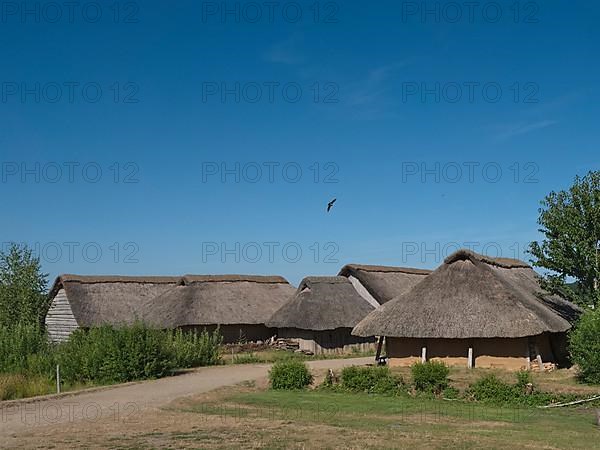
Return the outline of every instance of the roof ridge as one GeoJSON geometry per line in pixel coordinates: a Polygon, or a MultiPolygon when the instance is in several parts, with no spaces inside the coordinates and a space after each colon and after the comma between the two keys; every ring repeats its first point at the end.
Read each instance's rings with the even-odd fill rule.
{"type": "Polygon", "coordinates": [[[339,273],[346,273],[353,270],[361,270],[369,272],[394,272],[398,273],[419,274],[428,274],[433,271],[429,269],[414,268],[410,267],[394,266],[359,264],[350,263],[343,266],[339,273]]]}
{"type": "Polygon", "coordinates": [[[469,249],[460,249],[445,258],[444,264],[451,264],[459,260],[469,259],[472,261],[478,261],[490,265],[509,269],[518,268],[531,268],[531,266],[525,262],[514,258],[498,257],[494,258],[489,256],[477,253],[469,249]]]}
{"type": "Polygon", "coordinates": [[[288,280],[281,276],[277,275],[244,275],[236,274],[214,275],[199,275],[187,274],[181,277],[184,284],[189,284],[211,282],[251,282],[272,284],[274,283],[289,284],[288,280]]]}

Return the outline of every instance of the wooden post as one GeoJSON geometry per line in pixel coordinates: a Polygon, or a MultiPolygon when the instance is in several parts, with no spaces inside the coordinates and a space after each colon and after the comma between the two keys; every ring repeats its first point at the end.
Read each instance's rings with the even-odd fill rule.
{"type": "Polygon", "coordinates": [[[383,344],[383,340],[385,338],[382,336],[381,335],[378,339],[377,349],[375,358],[376,362],[379,362],[379,357],[380,359],[383,344]]]}
{"type": "Polygon", "coordinates": [[[535,350],[536,359],[539,367],[540,372],[541,371],[545,370],[544,369],[543,363],[541,355],[539,351],[539,348],[536,341],[534,346],[535,350]]]}
{"type": "Polygon", "coordinates": [[[473,348],[471,347],[469,347],[468,352],[468,368],[473,368],[473,348]]]}
{"type": "Polygon", "coordinates": [[[597,409],[596,412],[597,425],[600,427],[600,409],[597,409]]]}
{"type": "Polygon", "coordinates": [[[427,356],[426,354],[427,350],[426,346],[423,346],[422,349],[421,358],[421,362],[424,363],[427,361],[427,356]]]}
{"type": "Polygon", "coordinates": [[[61,389],[60,372],[60,367],[58,364],[56,367],[56,384],[57,394],[59,394],[61,393],[61,389]]]}

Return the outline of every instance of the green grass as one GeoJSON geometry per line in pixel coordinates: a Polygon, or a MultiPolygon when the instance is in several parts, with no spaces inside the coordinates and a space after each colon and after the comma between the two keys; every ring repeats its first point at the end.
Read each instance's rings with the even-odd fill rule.
{"type": "Polygon", "coordinates": [[[600,430],[595,424],[595,410],[591,408],[576,408],[544,410],[535,408],[501,408],[479,404],[406,397],[393,397],[364,394],[335,393],[319,391],[293,392],[269,390],[230,394],[217,401],[187,406],[185,410],[204,414],[228,417],[237,420],[278,420],[306,426],[328,426],[360,432],[371,432],[377,435],[418,431],[440,445],[445,442],[459,443],[465,448],[484,446],[490,448],[520,448],[527,446],[534,448],[600,448],[600,430]]]}

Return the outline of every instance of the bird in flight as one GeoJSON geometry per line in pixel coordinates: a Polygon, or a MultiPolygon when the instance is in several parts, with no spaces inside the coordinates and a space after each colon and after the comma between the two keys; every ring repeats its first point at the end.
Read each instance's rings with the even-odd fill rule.
{"type": "Polygon", "coordinates": [[[329,202],[327,206],[327,212],[329,212],[333,206],[337,199],[335,198],[329,202]]]}

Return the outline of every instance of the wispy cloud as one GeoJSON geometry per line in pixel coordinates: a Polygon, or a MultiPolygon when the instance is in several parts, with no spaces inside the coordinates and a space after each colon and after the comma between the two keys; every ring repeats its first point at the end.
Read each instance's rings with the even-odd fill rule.
{"type": "Polygon", "coordinates": [[[390,91],[393,87],[393,79],[399,69],[406,66],[407,62],[397,62],[377,67],[369,71],[363,79],[346,85],[343,92],[343,103],[347,106],[356,110],[361,117],[369,119],[375,119],[382,116],[391,114],[391,99],[390,91]]]}
{"type": "Polygon", "coordinates": [[[497,128],[501,128],[503,130],[496,134],[495,138],[498,140],[504,140],[523,135],[552,126],[558,123],[558,121],[552,120],[540,120],[542,121],[530,122],[521,122],[502,126],[497,128]]]}

